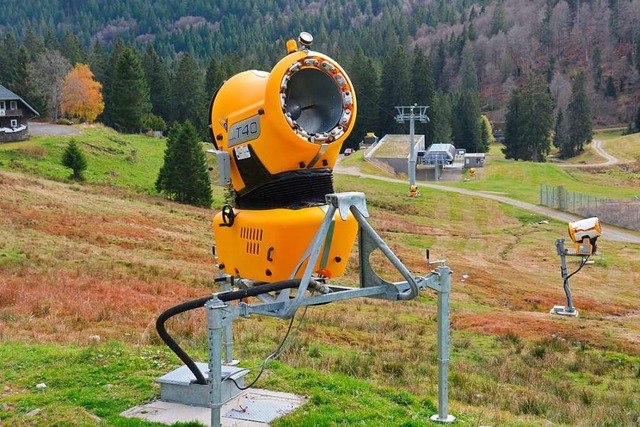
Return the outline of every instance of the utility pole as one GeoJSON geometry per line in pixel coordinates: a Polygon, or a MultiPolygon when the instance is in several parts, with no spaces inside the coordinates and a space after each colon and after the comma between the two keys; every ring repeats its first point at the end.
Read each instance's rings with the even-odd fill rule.
{"type": "Polygon", "coordinates": [[[398,123],[404,123],[405,120],[409,120],[410,128],[409,153],[408,166],[408,172],[410,188],[409,195],[411,197],[416,197],[419,193],[415,181],[416,161],[415,150],[415,120],[418,119],[422,123],[430,122],[426,112],[429,106],[419,106],[415,104],[411,106],[394,106],[398,112],[398,114],[395,118],[398,123]]]}

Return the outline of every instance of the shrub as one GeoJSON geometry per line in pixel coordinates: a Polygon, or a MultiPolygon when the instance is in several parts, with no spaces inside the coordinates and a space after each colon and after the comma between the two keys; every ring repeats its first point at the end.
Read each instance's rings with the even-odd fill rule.
{"type": "Polygon", "coordinates": [[[69,143],[62,157],[62,165],[66,167],[71,168],[73,172],[73,178],[77,180],[83,180],[83,173],[87,168],[87,161],[85,156],[76,143],[73,138],[69,143]]]}

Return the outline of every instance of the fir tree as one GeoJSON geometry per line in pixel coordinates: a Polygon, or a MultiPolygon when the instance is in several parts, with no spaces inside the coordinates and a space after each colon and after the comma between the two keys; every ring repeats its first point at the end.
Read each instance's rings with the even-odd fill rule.
{"type": "Polygon", "coordinates": [[[187,121],[183,125],[177,124],[172,127],[167,138],[167,147],[164,158],[164,162],[156,182],[156,189],[176,201],[202,207],[210,207],[212,202],[212,196],[206,159],[198,133],[193,125],[187,121]]]}
{"type": "Polygon", "coordinates": [[[462,91],[467,92],[471,91],[476,92],[478,91],[478,80],[477,69],[474,58],[473,46],[468,40],[463,49],[460,69],[461,87],[462,91]]]}
{"type": "Polygon", "coordinates": [[[26,29],[23,44],[29,54],[30,61],[34,61],[38,55],[44,52],[45,48],[44,41],[41,37],[37,35],[32,25],[28,25],[26,29]]]}
{"type": "Polygon", "coordinates": [[[211,58],[206,71],[205,76],[205,91],[207,96],[211,98],[220,87],[224,81],[225,77],[223,69],[216,59],[211,58]]]}
{"type": "MultiPolygon", "coordinates": [[[[426,58],[421,50],[416,47],[414,51],[414,61],[412,71],[412,83],[411,102],[420,105],[432,106],[435,93],[432,71],[430,61],[426,58]]],[[[425,135],[425,140],[429,143],[433,142],[433,124],[430,122],[426,123],[416,123],[416,133],[425,135]]],[[[427,115],[430,116],[430,110],[427,110],[427,115]]]]}
{"type": "Polygon", "coordinates": [[[433,125],[433,143],[452,143],[452,131],[451,124],[452,108],[450,96],[447,94],[440,92],[434,97],[433,104],[429,110],[430,123],[433,125]]]}
{"type": "Polygon", "coordinates": [[[513,90],[507,106],[505,129],[505,139],[503,151],[507,159],[526,160],[537,162],[544,162],[550,149],[550,136],[553,123],[552,99],[542,77],[532,75],[522,87],[513,90]]]}
{"type": "Polygon", "coordinates": [[[80,181],[84,179],[83,177],[83,173],[87,168],[87,162],[86,158],[84,154],[80,149],[74,139],[71,139],[66,149],[63,154],[61,162],[63,166],[72,169],[72,174],[73,178],[80,181]]]}
{"type": "Polygon", "coordinates": [[[638,106],[636,115],[635,120],[635,130],[636,132],[640,132],[640,103],[638,106]]]}
{"type": "Polygon", "coordinates": [[[62,40],[61,45],[61,52],[67,59],[72,66],[78,63],[84,63],[85,54],[77,37],[77,36],[72,33],[70,29],[65,29],[62,40]]]}
{"type": "Polygon", "coordinates": [[[569,141],[572,146],[575,153],[581,153],[585,144],[591,143],[592,137],[592,124],[589,101],[586,91],[586,78],[584,72],[580,71],[573,76],[572,83],[572,91],[567,111],[567,115],[569,134],[569,141]]]}
{"type": "Polygon", "coordinates": [[[169,73],[164,61],[157,53],[151,44],[149,45],[142,60],[142,62],[150,94],[150,100],[152,107],[152,113],[166,121],[170,120],[172,111],[171,102],[171,93],[169,73]]]}
{"type": "Polygon", "coordinates": [[[616,90],[614,80],[612,76],[611,75],[607,77],[605,89],[604,93],[605,97],[614,98],[616,97],[616,90]]]}
{"type": "Polygon", "coordinates": [[[96,80],[105,86],[106,81],[106,77],[109,58],[105,52],[103,47],[101,43],[95,42],[87,56],[89,66],[94,74],[96,80]]]}
{"type": "Polygon", "coordinates": [[[397,114],[395,106],[408,105],[408,93],[410,89],[410,82],[405,52],[403,46],[398,46],[394,54],[386,58],[383,69],[381,80],[381,98],[380,118],[379,120],[381,133],[406,133],[406,125],[396,123],[395,118],[397,114]]]}
{"type": "Polygon", "coordinates": [[[493,36],[497,35],[500,32],[506,32],[506,21],[504,5],[504,0],[498,0],[494,9],[493,15],[491,20],[490,29],[490,35],[493,36]]]}
{"type": "Polygon", "coordinates": [[[105,105],[105,109],[101,115],[102,121],[106,124],[111,126],[113,125],[112,118],[112,100],[111,102],[113,87],[112,89],[117,64],[125,48],[125,46],[122,40],[118,39],[114,44],[105,69],[103,80],[98,79],[103,85],[103,93],[105,105]]]}
{"type": "Polygon", "coordinates": [[[356,148],[367,132],[378,132],[379,102],[379,81],[378,72],[371,59],[366,57],[361,49],[357,49],[352,57],[347,71],[357,95],[357,104],[358,114],[356,122],[350,135],[344,145],[345,147],[356,148]]]}
{"type": "Polygon", "coordinates": [[[485,152],[488,147],[483,147],[480,120],[480,107],[477,93],[472,92],[468,93],[460,93],[456,95],[453,105],[451,118],[452,136],[454,145],[459,148],[464,148],[470,152],[485,152]]]}
{"type": "Polygon", "coordinates": [[[204,96],[204,87],[203,76],[201,71],[192,55],[185,54],[179,64],[174,79],[171,93],[173,114],[172,119],[178,122],[190,121],[196,128],[203,137],[207,135],[205,121],[207,105],[204,96]]]}
{"type": "Polygon", "coordinates": [[[560,158],[569,158],[575,156],[575,147],[570,143],[568,131],[568,124],[566,120],[564,120],[564,114],[562,109],[559,109],[556,120],[553,141],[553,145],[559,150],[559,154],[560,158]]]}
{"type": "Polygon", "coordinates": [[[136,52],[130,48],[125,48],[117,62],[111,86],[111,96],[110,100],[112,109],[110,118],[115,128],[122,131],[129,132],[136,132],[141,128],[143,118],[150,113],[151,108],[148,89],[140,60],[136,52]]]}

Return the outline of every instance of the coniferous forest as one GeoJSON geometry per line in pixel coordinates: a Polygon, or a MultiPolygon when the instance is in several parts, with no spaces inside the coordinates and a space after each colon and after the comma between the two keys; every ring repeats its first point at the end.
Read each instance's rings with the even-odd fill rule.
{"type": "MultiPolygon", "coordinates": [[[[29,1],[4,3],[0,23],[0,83],[24,97],[42,113],[55,118],[59,114],[36,83],[36,74],[53,72],[43,69],[43,55],[59,52],[61,66],[69,68],[78,63],[88,64],[103,90],[105,109],[97,119],[124,132],[189,120],[205,136],[207,103],[223,79],[249,67],[268,71],[284,53],[284,42],[304,30],[314,34],[314,49],[334,57],[348,71],[358,94],[359,118],[349,144],[354,146],[366,131],[382,134],[407,131],[394,121],[395,105],[429,104],[431,122],[416,129],[430,141],[450,142],[473,151],[485,151],[480,113],[487,115],[498,133],[505,133],[505,120],[518,114],[508,108],[537,99],[543,101],[542,116],[530,118],[545,125],[534,129],[567,133],[556,140],[561,152],[569,156],[590,140],[590,133],[576,128],[617,124],[633,126],[640,102],[640,0],[342,0],[300,1],[287,0],[243,1],[111,0],[29,1]],[[570,109],[586,106],[586,112],[570,109]]],[[[551,140],[538,141],[519,140],[518,144],[534,144],[535,149],[509,148],[515,159],[543,160],[551,140]]],[[[533,123],[520,129],[511,124],[508,131],[517,135],[533,128],[533,123]]]]}

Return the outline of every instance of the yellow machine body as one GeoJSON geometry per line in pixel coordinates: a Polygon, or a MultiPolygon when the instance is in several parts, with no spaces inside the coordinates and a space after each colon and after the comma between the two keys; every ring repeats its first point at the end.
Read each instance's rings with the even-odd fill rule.
{"type": "MultiPolygon", "coordinates": [[[[350,79],[340,65],[327,56],[309,49],[311,37],[300,36],[303,48],[299,49],[295,41],[287,41],[287,54],[268,72],[252,70],[236,74],[223,83],[213,97],[210,108],[211,138],[221,156],[228,159],[228,170],[234,201],[214,218],[213,224],[219,268],[223,273],[257,281],[270,282],[302,277],[306,264],[297,267],[323,221],[327,210],[325,196],[334,192],[332,171],[343,143],[354,127],[356,116],[356,98],[350,79]]],[[[322,277],[336,277],[343,274],[357,233],[357,220],[350,214],[346,221],[336,215],[313,272],[322,277]]]]}
{"type": "MultiPolygon", "coordinates": [[[[307,264],[303,263],[294,274],[295,269],[325,217],[326,206],[317,206],[300,209],[234,210],[234,221],[230,226],[224,222],[221,212],[214,217],[213,224],[216,241],[216,254],[218,258],[218,266],[223,273],[259,281],[270,282],[302,277],[307,264]]],[[[358,225],[351,213],[344,222],[336,211],[329,233],[321,249],[318,261],[313,271],[323,277],[337,277],[343,274],[356,237],[358,225]]]]}
{"type": "Polygon", "coordinates": [[[212,136],[218,149],[229,152],[231,160],[231,181],[235,191],[242,193],[264,183],[266,173],[273,176],[284,172],[314,168],[332,168],[335,164],[342,144],[355,124],[356,108],[355,94],[346,72],[332,59],[320,53],[307,50],[300,50],[288,54],[276,64],[270,73],[253,70],[239,73],[227,80],[220,88],[213,99],[210,112],[212,136]]]}
{"type": "Polygon", "coordinates": [[[586,255],[590,255],[596,252],[597,248],[597,240],[602,234],[602,230],[598,216],[589,218],[573,222],[569,222],[568,227],[568,231],[571,238],[575,245],[576,251],[577,254],[586,255]]]}

